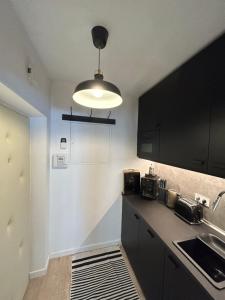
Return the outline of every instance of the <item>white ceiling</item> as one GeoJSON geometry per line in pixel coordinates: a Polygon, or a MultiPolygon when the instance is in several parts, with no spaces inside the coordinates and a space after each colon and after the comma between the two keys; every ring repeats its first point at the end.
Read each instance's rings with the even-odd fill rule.
{"type": "Polygon", "coordinates": [[[109,31],[109,38],[107,46],[102,52],[102,69],[106,80],[116,83],[123,94],[138,96],[219,35],[225,30],[225,0],[37,0],[11,0],[32,41],[52,79],[71,80],[76,84],[82,80],[91,79],[97,66],[97,52],[92,43],[90,29],[96,25],[104,25],[109,31]]]}

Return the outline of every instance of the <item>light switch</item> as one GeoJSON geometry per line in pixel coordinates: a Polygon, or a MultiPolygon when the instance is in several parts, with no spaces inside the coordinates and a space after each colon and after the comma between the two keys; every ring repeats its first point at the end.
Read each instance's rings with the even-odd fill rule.
{"type": "Polygon", "coordinates": [[[64,154],[55,154],[54,156],[53,154],[52,164],[53,168],[62,169],[68,168],[67,167],[66,155],[64,154]]]}

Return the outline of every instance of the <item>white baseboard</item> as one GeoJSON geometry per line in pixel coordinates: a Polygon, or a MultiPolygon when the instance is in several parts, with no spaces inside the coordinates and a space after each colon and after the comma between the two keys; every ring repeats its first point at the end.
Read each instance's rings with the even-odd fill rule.
{"type": "Polygon", "coordinates": [[[118,238],[118,240],[109,241],[105,242],[92,244],[79,247],[80,248],[72,248],[59,251],[55,252],[52,252],[47,259],[46,263],[44,267],[44,268],[38,270],[32,271],[29,274],[30,279],[43,276],[47,273],[49,261],[49,259],[61,257],[75,254],[81,252],[90,251],[92,250],[104,248],[112,246],[120,245],[122,243],[121,242],[118,238]]]}
{"type": "Polygon", "coordinates": [[[48,268],[49,260],[50,258],[49,255],[46,261],[46,263],[44,267],[44,268],[38,270],[32,271],[29,273],[29,277],[30,279],[43,276],[46,275],[48,268]]]}
{"type": "Polygon", "coordinates": [[[118,240],[109,241],[100,243],[93,244],[82,246],[78,248],[72,248],[55,252],[52,252],[50,255],[50,259],[59,257],[71,255],[81,252],[90,251],[92,250],[99,249],[112,246],[120,245],[121,243],[121,242],[118,238],[118,240]]]}

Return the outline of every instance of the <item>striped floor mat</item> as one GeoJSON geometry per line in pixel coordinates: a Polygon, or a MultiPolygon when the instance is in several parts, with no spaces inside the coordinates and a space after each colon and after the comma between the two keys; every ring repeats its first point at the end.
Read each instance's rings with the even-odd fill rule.
{"type": "Polygon", "coordinates": [[[140,299],[128,272],[128,270],[121,252],[119,248],[111,251],[104,252],[78,259],[73,256],[72,265],[71,299],[82,300],[138,300],[140,299]]]}

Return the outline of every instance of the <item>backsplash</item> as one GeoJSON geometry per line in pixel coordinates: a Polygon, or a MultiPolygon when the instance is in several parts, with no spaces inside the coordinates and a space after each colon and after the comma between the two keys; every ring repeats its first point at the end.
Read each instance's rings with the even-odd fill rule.
{"type": "MultiPolygon", "coordinates": [[[[219,192],[225,190],[225,179],[220,178],[207,175],[191,171],[170,166],[157,163],[152,163],[155,169],[155,173],[161,177],[167,179],[167,187],[174,189],[180,193],[184,196],[188,197],[193,198],[195,193],[199,193],[209,198],[210,200],[210,207],[214,199],[215,200],[219,192]]],[[[225,194],[219,204],[214,213],[211,208],[204,208],[204,218],[218,227],[225,231],[225,194]]],[[[141,172],[147,172],[151,162],[149,161],[141,160],[145,163],[142,165],[141,163],[141,172]]]]}

